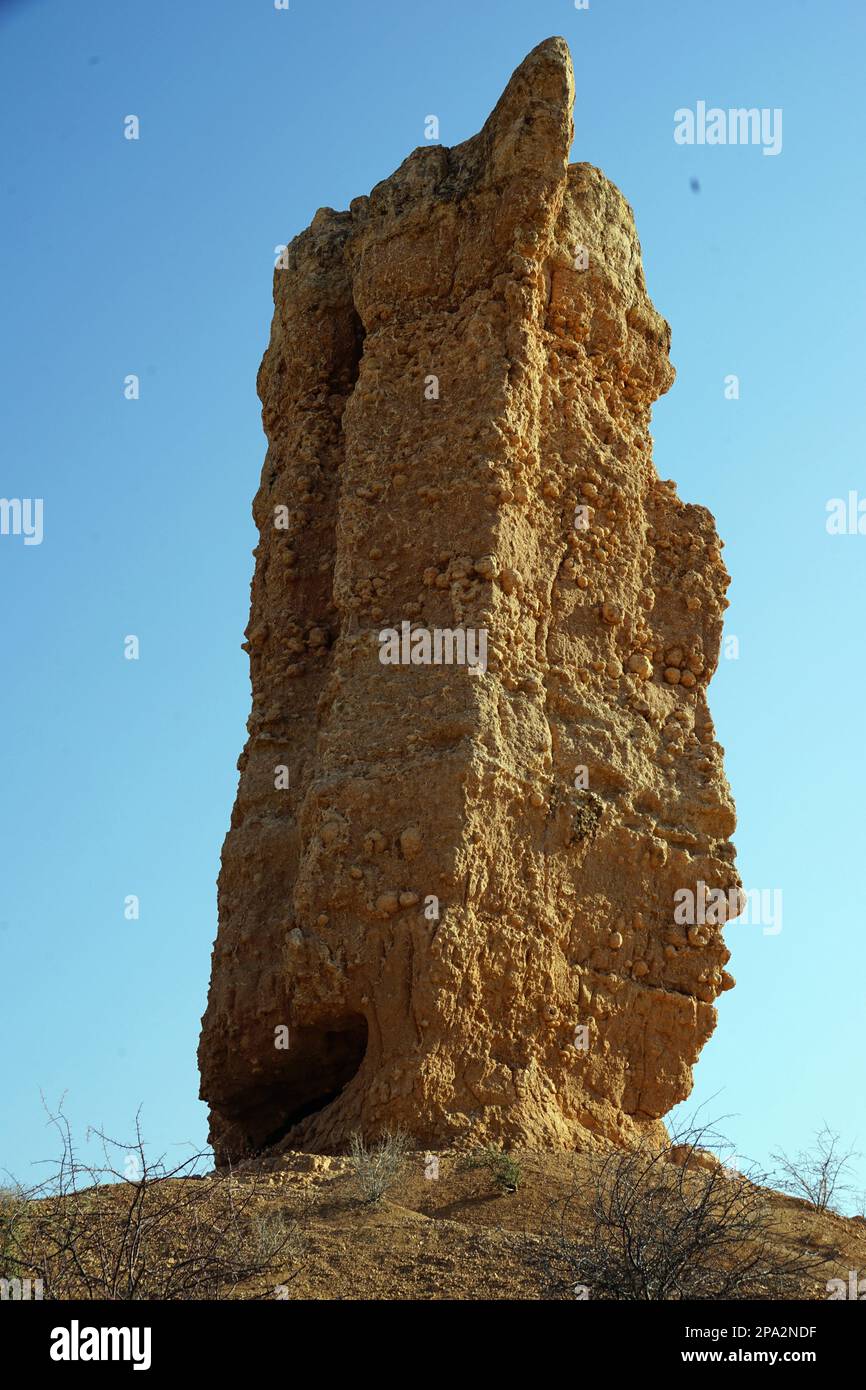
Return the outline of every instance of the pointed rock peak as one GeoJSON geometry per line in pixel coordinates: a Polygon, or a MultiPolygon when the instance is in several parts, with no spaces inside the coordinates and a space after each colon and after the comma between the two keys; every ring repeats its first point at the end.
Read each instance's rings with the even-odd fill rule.
{"type": "Polygon", "coordinates": [[[521,84],[528,84],[530,88],[536,89],[544,85],[547,98],[556,100],[558,90],[562,91],[569,113],[574,99],[574,82],[572,61],[567,41],[560,36],[553,36],[538,44],[515,69],[503,94],[503,101],[512,89],[521,84]]]}
{"type": "Polygon", "coordinates": [[[557,162],[567,163],[573,136],[574,75],[569,47],[563,38],[556,36],[545,40],[534,48],[515,70],[481,132],[481,137],[488,149],[488,157],[500,173],[513,171],[514,162],[547,164],[551,157],[557,162]]]}

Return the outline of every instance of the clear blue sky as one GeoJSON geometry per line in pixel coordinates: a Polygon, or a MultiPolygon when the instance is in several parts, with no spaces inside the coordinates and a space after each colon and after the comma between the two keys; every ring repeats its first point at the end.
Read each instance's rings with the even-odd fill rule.
{"type": "Polygon", "coordinates": [[[0,965],[4,1030],[0,1162],[25,1179],[53,1147],[38,1100],[66,1092],[69,1117],[125,1136],[141,1103],[146,1136],[160,1148],[205,1140],[195,1055],[215,926],[215,882],[250,701],[246,658],[241,649],[255,539],[250,510],[265,450],[254,380],[270,327],[273,248],[298,233],[322,204],[344,209],[424,141],[424,117],[436,113],[446,145],[477,132],[517,62],[551,33],[568,38],[577,72],[575,159],[600,166],[634,206],[652,299],[672,324],[677,383],[654,411],[655,460],[660,473],[715,513],[733,580],[726,632],[740,638],[740,659],[723,661],[710,697],[739,811],[738,857],[746,886],[784,890],[783,932],[729,926],[737,989],[720,1000],[720,1024],[697,1069],[694,1098],[733,1116],[726,1126],[740,1153],[763,1159],[774,1145],[797,1147],[824,1118],[866,1149],[863,886],[865,537],[826,534],[825,502],[866,486],[864,406],[864,7],[856,0],[595,1],[582,13],[569,0],[295,1],[282,13],[269,0],[22,1],[0,4],[3,206],[2,497],[44,497],[44,543],[0,536],[3,611],[0,833],[0,965]],[[768,158],[756,147],[682,147],[673,142],[674,110],[697,104],[783,108],[783,152],[768,158]],[[124,400],[126,374],[141,376],[141,399],[124,400]],[[140,637],[140,661],[123,660],[123,638],[140,637]],[[140,116],[141,140],[122,138],[126,115],[140,116]],[[140,920],[124,920],[126,895],[140,896],[140,920]],[[725,400],[724,377],[740,376],[740,400],[725,400]]]}

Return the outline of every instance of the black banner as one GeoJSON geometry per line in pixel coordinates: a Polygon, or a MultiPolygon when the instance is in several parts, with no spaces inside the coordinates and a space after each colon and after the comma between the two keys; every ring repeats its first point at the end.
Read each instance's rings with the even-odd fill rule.
{"type": "MultiPolygon", "coordinates": [[[[500,1348],[506,1365],[517,1349],[526,1354],[534,1336],[565,1338],[584,1369],[600,1359],[613,1371],[691,1366],[699,1377],[706,1366],[807,1366],[824,1375],[848,1365],[862,1353],[862,1316],[835,1305],[843,1299],[819,1302],[763,1303],[593,1303],[590,1299],[548,1303],[470,1302],[393,1303],[300,1301],[197,1303],[99,1303],[5,1302],[0,1309],[6,1366],[11,1354],[24,1372],[34,1370],[62,1380],[71,1374],[91,1377],[101,1368],[133,1374],[225,1374],[227,1362],[246,1354],[251,1373],[288,1376],[296,1355],[324,1357],[330,1374],[341,1343],[333,1334],[357,1328],[362,1340],[345,1343],[346,1353],[358,1364],[373,1334],[399,1353],[399,1343],[391,1343],[405,1328],[430,1342],[423,1345],[425,1370],[433,1367],[439,1347],[452,1370],[458,1346],[461,1360],[476,1345],[487,1366],[500,1348]],[[441,1342],[443,1331],[453,1328],[461,1337],[459,1344],[441,1342]]],[[[562,1343],[538,1343],[538,1357],[563,1353],[562,1343]]]]}

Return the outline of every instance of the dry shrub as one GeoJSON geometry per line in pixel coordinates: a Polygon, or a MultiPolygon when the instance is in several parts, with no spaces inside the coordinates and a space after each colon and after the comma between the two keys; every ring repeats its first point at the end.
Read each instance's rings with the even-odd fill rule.
{"type": "Polygon", "coordinates": [[[542,1242],[534,1247],[545,1297],[569,1297],[587,1290],[591,1299],[635,1301],[753,1299],[802,1297],[803,1282],[818,1275],[828,1262],[828,1252],[807,1240],[794,1250],[785,1248],[774,1225],[770,1197],[763,1185],[764,1174],[727,1169],[711,1155],[721,1138],[705,1126],[691,1126],[660,1146],[645,1143],[635,1149],[613,1151],[596,1168],[588,1192],[576,1188],[548,1210],[542,1242]]]}
{"type": "Polygon", "coordinates": [[[857,1150],[843,1147],[842,1137],[825,1123],[815,1134],[813,1148],[790,1157],[783,1151],[774,1152],[771,1157],[777,1166],[773,1176],[774,1183],[780,1190],[809,1202],[819,1211],[837,1210],[853,1196],[853,1167],[855,1160],[861,1156],[857,1150]]]}
{"type": "Polygon", "coordinates": [[[410,1147],[410,1139],[400,1128],[395,1131],[386,1131],[374,1142],[368,1146],[362,1135],[356,1133],[351,1136],[349,1157],[354,1177],[364,1203],[375,1204],[400,1180],[406,1168],[410,1147]]]}
{"type": "Polygon", "coordinates": [[[0,1275],[25,1274],[42,1279],[45,1299],[162,1300],[199,1300],[229,1297],[243,1284],[245,1297],[267,1297],[274,1292],[259,1285],[278,1270],[283,1287],[299,1273],[303,1219],[272,1209],[266,1175],[254,1172],[202,1173],[211,1156],[200,1152],[174,1165],[148,1159],[137,1115],[134,1142],[125,1145],[95,1130],[89,1132],[101,1143],[102,1157],[98,1163],[81,1161],[63,1107],[49,1117],[61,1141],[61,1155],[47,1181],[19,1196],[10,1227],[4,1202],[0,1202],[0,1248],[7,1263],[0,1275]]]}

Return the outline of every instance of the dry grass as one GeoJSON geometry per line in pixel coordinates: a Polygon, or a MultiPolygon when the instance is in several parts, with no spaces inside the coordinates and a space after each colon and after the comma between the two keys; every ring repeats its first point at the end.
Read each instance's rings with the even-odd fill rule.
{"type": "Polygon", "coordinates": [[[233,1173],[192,1176],[189,1164],[169,1169],[155,1164],[131,1181],[116,1161],[96,1171],[72,1160],[54,1191],[0,1197],[0,1249],[6,1262],[0,1276],[43,1277],[46,1297],[439,1300],[575,1298],[574,1284],[589,1284],[591,1297],[676,1297],[703,1280],[703,1297],[720,1297],[719,1269],[740,1266],[739,1287],[728,1296],[827,1298],[827,1280],[866,1270],[866,1220],[845,1218],[753,1183],[748,1190],[701,1163],[659,1161],[646,1166],[646,1155],[509,1153],[521,1176],[517,1191],[502,1191],[487,1166],[467,1168],[465,1152],[440,1151],[437,1178],[430,1180],[426,1153],[405,1150],[378,1199],[360,1201],[357,1157],[283,1154],[249,1164],[233,1173]],[[646,1242],[644,1266],[657,1271],[659,1285],[622,1286],[623,1273],[640,1283],[642,1266],[616,1256],[616,1230],[627,1230],[629,1221],[646,1242]],[[666,1226],[684,1205],[686,1245],[667,1239],[666,1226]],[[641,1225],[640,1190],[651,1196],[647,1221],[641,1225]],[[713,1244],[718,1258],[709,1264],[702,1238],[713,1244]]]}

